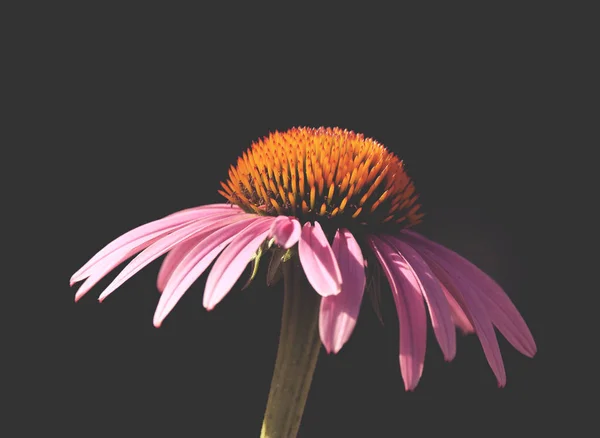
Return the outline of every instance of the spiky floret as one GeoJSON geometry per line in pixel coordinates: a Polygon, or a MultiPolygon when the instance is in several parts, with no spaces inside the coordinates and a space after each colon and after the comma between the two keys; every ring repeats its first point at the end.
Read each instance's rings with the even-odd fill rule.
{"type": "Polygon", "coordinates": [[[414,186],[404,169],[402,161],[378,142],[351,131],[338,128],[313,128],[301,127],[282,132],[276,132],[253,143],[250,147],[229,170],[229,179],[221,184],[224,189],[219,191],[226,199],[247,211],[259,214],[297,216],[301,221],[318,220],[352,228],[389,226],[405,228],[418,223],[421,217],[414,186]]]}

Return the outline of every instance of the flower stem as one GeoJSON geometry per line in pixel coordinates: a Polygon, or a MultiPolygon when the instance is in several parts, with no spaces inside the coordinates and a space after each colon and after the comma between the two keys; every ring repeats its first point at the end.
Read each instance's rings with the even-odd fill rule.
{"type": "Polygon", "coordinates": [[[282,316],[282,324],[276,361],[260,438],[295,438],[299,428],[321,345],[318,332],[319,297],[308,284],[296,259],[294,258],[283,264],[284,284],[284,300],[282,316]]]}

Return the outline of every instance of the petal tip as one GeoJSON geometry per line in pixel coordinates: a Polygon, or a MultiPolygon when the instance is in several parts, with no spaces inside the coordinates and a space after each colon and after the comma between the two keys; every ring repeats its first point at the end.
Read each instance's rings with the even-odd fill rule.
{"type": "Polygon", "coordinates": [[[212,311],[216,305],[217,304],[211,301],[207,300],[203,302],[203,307],[208,311],[212,311]]]}
{"type": "Polygon", "coordinates": [[[445,362],[452,362],[454,360],[455,356],[455,354],[448,355],[444,354],[444,358],[445,362]]]}
{"type": "Polygon", "coordinates": [[[535,342],[532,337],[531,341],[531,345],[530,343],[528,350],[525,352],[529,353],[525,356],[532,358],[536,355],[538,350],[535,342]]]}
{"type": "Polygon", "coordinates": [[[405,392],[414,392],[415,389],[417,385],[416,383],[406,383],[405,381],[405,392]]]}
{"type": "Polygon", "coordinates": [[[501,374],[496,376],[496,377],[498,388],[503,388],[506,386],[507,380],[506,375],[505,373],[501,373],[501,374]]]}
{"type": "Polygon", "coordinates": [[[76,283],[82,280],[82,277],[79,271],[76,271],[70,278],[69,283],[71,286],[76,283]]]}
{"type": "Polygon", "coordinates": [[[81,291],[80,289],[75,295],[74,301],[77,302],[87,293],[87,290],[81,291]]]}
{"type": "Polygon", "coordinates": [[[410,374],[406,377],[403,376],[405,391],[409,392],[413,392],[416,388],[417,387],[421,377],[420,373],[417,374],[409,373],[410,374]]]}

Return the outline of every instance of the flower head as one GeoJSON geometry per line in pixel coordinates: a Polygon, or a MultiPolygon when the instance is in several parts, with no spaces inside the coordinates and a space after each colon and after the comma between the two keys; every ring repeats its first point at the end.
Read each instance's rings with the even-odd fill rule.
{"type": "Polygon", "coordinates": [[[400,226],[407,227],[418,223],[421,217],[414,186],[404,170],[402,161],[375,140],[353,132],[336,128],[295,128],[282,133],[277,132],[253,144],[238,160],[237,165],[230,167],[228,181],[222,184],[223,190],[219,192],[228,200],[248,212],[260,214],[293,216],[303,223],[317,221],[331,229],[346,227],[356,231],[360,229],[369,230],[388,225],[390,229],[396,229],[400,226]]]}
{"type": "Polygon", "coordinates": [[[348,340],[355,326],[367,281],[366,258],[379,264],[389,283],[398,314],[400,333],[400,366],[406,389],[413,390],[421,377],[425,356],[428,313],[439,345],[446,360],[452,360],[456,352],[456,326],[463,332],[476,334],[500,386],[505,385],[506,377],[494,327],[498,329],[518,351],[530,357],[536,353],[535,342],[524,321],[508,297],[494,281],[466,259],[410,229],[422,219],[413,184],[404,169],[402,161],[375,140],[338,128],[295,128],[282,133],[276,132],[254,143],[229,170],[229,177],[220,192],[229,202],[187,209],[139,227],[112,241],[72,276],[71,283],[85,280],[76,293],[76,301],[90,290],[100,279],[130,257],[137,255],[99,296],[102,301],[124,282],[152,261],[165,254],[156,283],[161,294],[153,322],[158,327],[191,285],[215,262],[207,277],[203,300],[206,309],[212,310],[234,286],[252,260],[256,266],[266,250],[274,251],[269,277],[274,276],[279,266],[292,258],[297,258],[311,287],[321,296],[318,323],[320,338],[327,351],[337,353],[348,340]]]}

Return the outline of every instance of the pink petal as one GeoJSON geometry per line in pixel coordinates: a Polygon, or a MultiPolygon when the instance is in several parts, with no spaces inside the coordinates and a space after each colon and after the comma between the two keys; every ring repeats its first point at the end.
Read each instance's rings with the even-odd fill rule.
{"type": "Polygon", "coordinates": [[[244,211],[239,207],[237,205],[225,203],[215,203],[217,204],[212,204],[196,207],[186,209],[173,213],[166,217],[173,217],[182,214],[186,214],[192,212],[212,210],[220,212],[226,212],[228,211],[232,213],[244,213],[244,211]]]}
{"type": "Polygon", "coordinates": [[[435,258],[429,250],[425,249],[420,249],[420,253],[428,263],[432,271],[435,275],[460,305],[468,316],[474,327],[479,339],[489,364],[497,379],[499,387],[503,387],[506,383],[506,375],[498,343],[491,320],[476,291],[472,289],[471,284],[464,279],[458,272],[452,270],[452,265],[447,264],[444,260],[435,258]]]}
{"type": "Polygon", "coordinates": [[[475,330],[473,326],[468,317],[454,297],[441,282],[440,285],[445,295],[451,310],[453,322],[465,334],[475,333],[475,330]]]}
{"type": "MultiPolygon", "coordinates": [[[[91,275],[89,271],[97,263],[122,247],[135,242],[140,246],[154,238],[156,233],[160,231],[165,234],[189,222],[221,212],[228,211],[219,204],[215,206],[209,205],[176,213],[172,215],[140,226],[122,235],[107,245],[95,255],[81,268],[70,278],[71,285],[91,275]]],[[[237,214],[239,210],[231,209],[231,214],[237,214]]],[[[149,242],[146,246],[150,245],[149,242]]]]}
{"type": "Polygon", "coordinates": [[[212,234],[194,247],[182,260],[172,274],[160,298],[153,320],[155,326],[159,327],[164,319],[169,313],[187,290],[208,267],[218,255],[235,237],[240,232],[245,228],[260,218],[249,214],[249,218],[225,226],[212,234]]]}
{"type": "Polygon", "coordinates": [[[428,306],[434,332],[446,360],[449,361],[453,359],[456,353],[456,331],[453,324],[449,306],[439,282],[423,258],[408,244],[392,236],[386,236],[386,240],[394,246],[405,260],[405,264],[411,269],[418,280],[420,289],[428,306]]]}
{"type": "Polygon", "coordinates": [[[290,248],[299,241],[301,233],[301,228],[300,223],[296,218],[285,216],[278,216],[271,225],[270,236],[275,237],[275,243],[286,249],[290,248]]]}
{"type": "Polygon", "coordinates": [[[416,277],[396,250],[383,241],[374,236],[369,236],[368,241],[374,253],[378,259],[389,282],[397,309],[400,329],[400,366],[406,390],[412,391],[416,386],[422,374],[426,348],[427,321],[425,307],[416,277]]]}
{"type": "Polygon", "coordinates": [[[268,236],[271,224],[275,219],[271,217],[264,217],[251,224],[236,236],[232,243],[227,247],[219,257],[208,276],[206,283],[203,299],[203,305],[208,310],[212,310],[226,295],[237,281],[250,261],[253,255],[268,236]]]}
{"type": "Polygon", "coordinates": [[[176,224],[178,225],[160,229],[154,232],[148,232],[135,239],[120,240],[132,231],[125,234],[108,245],[91,259],[71,277],[70,282],[71,287],[75,283],[80,281],[92,275],[94,271],[106,265],[106,261],[117,259],[122,254],[126,254],[125,247],[129,250],[129,255],[126,259],[150,245],[161,237],[168,234],[173,231],[178,229],[185,225],[185,223],[176,224]],[[119,240],[119,245],[112,247],[110,246],[119,240]]]}
{"type": "Polygon", "coordinates": [[[424,237],[417,233],[410,231],[403,232],[418,244],[429,249],[440,258],[444,258],[452,267],[452,272],[457,271],[468,281],[481,297],[481,301],[493,323],[512,345],[524,355],[531,357],[535,355],[537,348],[532,335],[524,320],[510,299],[498,284],[486,274],[466,259],[451,250],[424,237]]]}
{"type": "Polygon", "coordinates": [[[314,227],[308,222],[304,224],[302,230],[298,248],[300,261],[309,282],[316,292],[323,296],[335,295],[340,293],[342,280],[339,267],[328,241],[319,223],[315,221],[314,227]]]}
{"type": "Polygon", "coordinates": [[[77,291],[75,297],[75,302],[80,299],[99,281],[112,270],[123,262],[146,247],[157,241],[165,235],[164,230],[145,236],[143,243],[138,240],[129,243],[110,253],[110,255],[99,260],[91,267],[89,272],[86,274],[87,278],[77,291]]]}
{"type": "Polygon", "coordinates": [[[122,284],[150,263],[168,251],[176,245],[194,237],[202,238],[207,236],[226,225],[235,222],[240,221],[246,215],[235,215],[228,214],[224,215],[216,215],[195,221],[181,228],[162,238],[147,248],[131,261],[101,294],[98,300],[102,301],[122,284]]]}
{"type": "Polygon", "coordinates": [[[204,237],[196,237],[187,240],[175,246],[167,255],[163,261],[157,277],[157,289],[162,293],[167,283],[176,267],[182,260],[196,245],[202,241],[204,237]]]}
{"type": "Polygon", "coordinates": [[[524,355],[531,358],[537,353],[537,347],[528,328],[524,331],[514,319],[512,310],[517,311],[513,304],[506,295],[504,298],[496,297],[495,301],[491,294],[480,294],[482,302],[486,309],[493,323],[514,348],[524,355]],[[507,299],[510,305],[506,303],[507,299]]]}
{"type": "Polygon", "coordinates": [[[359,245],[352,234],[347,229],[339,229],[334,237],[332,249],[341,271],[342,283],[341,292],[336,295],[321,298],[319,321],[320,337],[328,353],[337,353],[347,341],[355,327],[363,296],[366,282],[365,269],[365,261],[359,245]]]}

